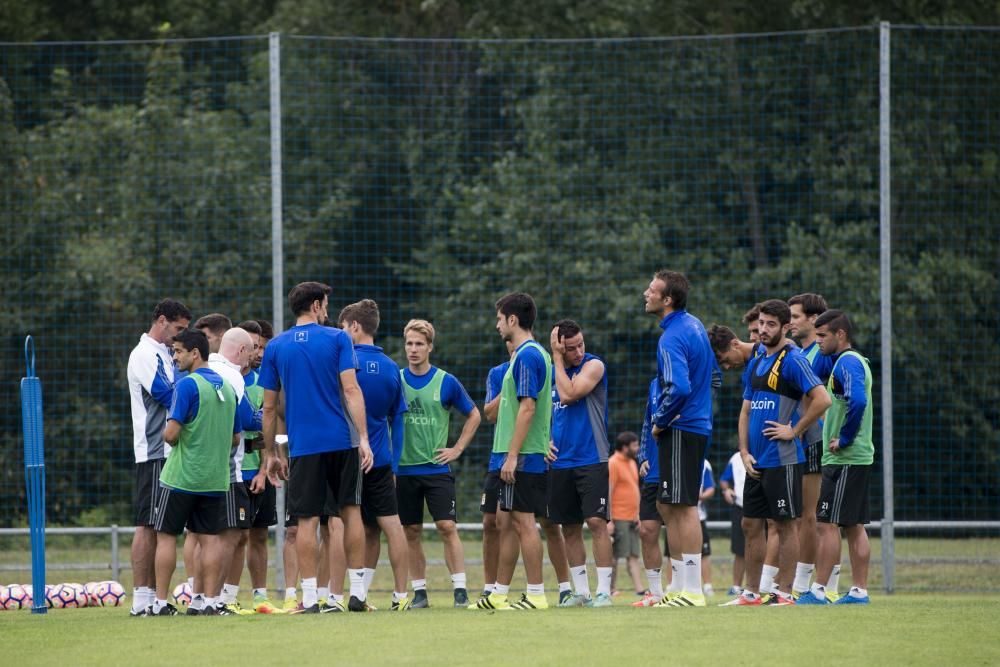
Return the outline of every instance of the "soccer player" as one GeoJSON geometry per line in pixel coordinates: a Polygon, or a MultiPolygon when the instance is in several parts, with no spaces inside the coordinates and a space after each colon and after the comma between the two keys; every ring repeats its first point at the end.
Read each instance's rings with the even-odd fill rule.
{"type": "MultiPolygon", "coordinates": [[[[197,331],[182,331],[173,338],[173,354],[179,369],[188,373],[177,385],[173,405],[162,437],[175,448],[161,470],[155,506],[156,552],[156,596],[148,615],[177,615],[177,609],[166,601],[176,564],[176,542],[186,525],[192,533],[200,536],[206,590],[213,591],[221,587],[221,573],[227,561],[227,549],[219,535],[224,528],[226,493],[229,488],[229,463],[231,448],[238,443],[242,429],[235,389],[207,366],[208,342],[204,334],[197,331]]],[[[225,607],[212,605],[202,613],[225,613],[225,607]]]]}
{"type": "Polygon", "coordinates": [[[566,319],[557,322],[550,335],[550,346],[554,377],[551,436],[556,453],[549,467],[547,486],[548,518],[562,527],[575,594],[559,606],[611,607],[612,544],[608,534],[609,506],[609,483],[608,462],[610,447],[607,432],[607,376],[604,362],[595,355],[586,352],[584,336],[580,326],[572,320],[566,319]],[[582,528],[584,521],[590,530],[594,557],[597,568],[597,594],[591,598],[582,528]]]}
{"type": "Polygon", "coordinates": [[[715,483],[711,464],[705,459],[701,488],[699,494],[699,501],[697,506],[702,536],[702,570],[703,592],[707,597],[714,594],[711,582],[711,568],[710,564],[711,548],[710,537],[707,527],[707,510],[704,503],[712,498],[715,492],[715,483]]]}
{"type": "Polygon", "coordinates": [[[760,605],[760,573],[764,555],[764,528],[766,518],[774,520],[779,542],[779,577],[776,596],[778,605],[795,604],[791,594],[792,577],[798,554],[798,520],[802,511],[801,489],[804,454],[799,440],[830,404],[829,397],[804,356],[790,341],[785,340],[791,317],[788,305],[781,300],[767,300],[760,306],[759,335],[765,353],[751,360],[744,375],[744,399],[739,420],[740,449],[747,475],[744,491],[744,515],[743,524],[746,540],[747,585],[738,601],[740,605],[760,605]],[[808,409],[799,416],[798,409],[804,395],[809,397],[808,409]]]}
{"type": "MultiPolygon", "coordinates": [[[[245,440],[241,437],[230,458],[230,485],[226,499],[226,529],[222,534],[222,539],[230,554],[219,577],[222,582],[222,603],[228,606],[230,611],[240,614],[253,612],[241,608],[237,600],[243,560],[243,551],[239,549],[240,543],[245,544],[252,521],[252,507],[249,493],[243,481],[242,464],[245,451],[245,440]],[[235,576],[231,577],[234,563],[236,567],[235,576]]],[[[254,352],[252,336],[242,328],[233,328],[222,335],[219,352],[209,354],[208,366],[227,381],[235,389],[241,421],[249,431],[260,431],[260,413],[252,405],[245,391],[244,373],[249,371],[250,360],[254,352]]],[[[206,589],[207,594],[214,596],[216,592],[206,589]]],[[[191,609],[197,609],[192,601],[191,609]]]]}
{"type": "Polygon", "coordinates": [[[742,320],[743,324],[747,326],[749,340],[754,344],[759,342],[759,333],[758,324],[760,304],[756,304],[744,314],[742,320]]]}
{"type": "MultiPolygon", "coordinates": [[[[657,497],[659,489],[659,459],[656,441],[652,434],[652,416],[656,411],[661,391],[658,377],[654,377],[650,382],[638,456],[639,474],[643,481],[640,492],[639,517],[639,534],[643,561],[648,587],[647,592],[642,599],[633,603],[634,607],[653,607],[663,598],[662,579],[663,552],[659,543],[659,537],[664,523],[657,507],[657,497]]],[[[671,583],[679,587],[682,583],[681,577],[671,579],[671,583]]],[[[681,592],[678,587],[673,592],[681,592]]]]}
{"type": "Polygon", "coordinates": [[[454,606],[464,608],[469,604],[462,544],[457,531],[455,479],[449,464],[459,458],[471,441],[481,421],[480,412],[456,377],[430,364],[430,355],[434,348],[435,328],[427,320],[413,319],[404,327],[404,341],[408,367],[400,372],[408,410],[404,415],[403,444],[396,456],[396,486],[400,517],[407,537],[414,598],[410,608],[416,609],[429,607],[426,586],[426,559],[422,545],[423,508],[426,503],[444,545],[445,560],[452,579],[454,606]],[[453,446],[448,446],[451,408],[466,416],[461,432],[453,446]]]}
{"type": "Polygon", "coordinates": [[[223,335],[232,328],[232,321],[226,316],[220,313],[212,313],[199,318],[195,323],[193,328],[203,332],[208,339],[210,354],[214,354],[219,352],[223,335]]]}
{"type": "MultiPolygon", "coordinates": [[[[807,430],[803,444],[805,451],[805,463],[802,482],[803,512],[799,529],[800,552],[793,583],[792,592],[796,597],[809,590],[809,583],[815,569],[817,541],[816,509],[821,483],[822,433],[822,420],[818,420],[807,430]]],[[[814,327],[815,319],[828,308],[825,300],[820,294],[804,293],[791,297],[787,302],[791,312],[789,335],[797,343],[819,379],[829,375],[817,371],[817,365],[826,365],[827,356],[820,354],[814,327]]],[[[802,401],[800,412],[805,409],[807,401],[802,401]]]]}
{"type": "Polygon", "coordinates": [[[134,499],[136,529],[131,547],[131,555],[134,579],[133,601],[130,616],[143,616],[155,598],[155,574],[154,565],[157,537],[154,528],[154,504],[161,471],[169,448],[164,442],[163,431],[173,399],[175,375],[170,346],[174,336],[185,330],[191,319],[191,313],[184,304],[172,299],[163,299],[154,308],[150,327],[130,354],[127,367],[127,382],[130,396],[136,481],[134,499]]]}
{"type": "Polygon", "coordinates": [[[679,608],[705,605],[701,576],[701,531],[696,507],[701,483],[704,457],[712,429],[712,385],[715,366],[712,350],[704,326],[686,311],[689,283],[684,274],[663,269],[654,276],[644,294],[646,314],[656,315],[663,330],[657,346],[657,366],[662,392],[652,419],[652,435],[657,439],[660,468],[658,507],[667,529],[673,577],[684,576],[681,593],[665,596],[657,606],[679,608]]]}
{"type": "MultiPolygon", "coordinates": [[[[816,582],[828,581],[834,567],[840,560],[840,527],[846,534],[852,571],[852,586],[848,594],[838,599],[836,604],[868,604],[867,579],[870,556],[870,546],[865,526],[869,521],[869,483],[874,454],[872,389],[873,379],[868,360],[853,349],[853,326],[849,317],[840,310],[828,310],[817,318],[815,325],[822,354],[830,357],[833,367],[827,387],[833,398],[825,419],[823,439],[826,445],[822,461],[822,485],[817,516],[821,530],[816,582]]],[[[829,599],[826,586],[814,582],[810,591],[800,596],[799,603],[813,604],[824,603],[829,599]]]]}
{"type": "Polygon", "coordinates": [[[542,546],[535,519],[546,515],[546,459],[550,446],[552,403],[552,361],[544,348],[535,341],[532,331],[537,312],[533,297],[524,293],[511,293],[496,301],[497,331],[505,342],[509,341],[515,349],[511,364],[503,377],[490,467],[500,462],[499,512],[497,516],[500,532],[500,552],[494,606],[498,609],[530,610],[548,608],[542,573],[542,546]],[[518,549],[522,553],[527,582],[527,592],[512,603],[509,599],[509,590],[518,557],[518,549]]]}
{"type": "Polygon", "coordinates": [[[611,520],[606,527],[613,537],[614,570],[612,574],[611,589],[615,589],[619,561],[624,559],[636,594],[641,597],[646,592],[642,586],[639,568],[640,543],[639,530],[639,515],[640,493],[638,469],[636,461],[639,448],[639,438],[635,433],[627,431],[617,435],[615,442],[615,451],[608,461],[611,520]]]}
{"type": "Polygon", "coordinates": [[[745,541],[742,527],[743,509],[743,493],[746,475],[741,454],[737,451],[730,458],[719,480],[725,502],[731,506],[731,536],[730,543],[733,556],[732,586],[727,593],[731,596],[738,596],[742,593],[745,570],[745,541]]]}
{"type": "Polygon", "coordinates": [[[365,299],[343,308],[338,317],[341,328],[352,338],[360,367],[358,380],[365,400],[369,437],[374,459],[373,467],[364,477],[362,507],[366,536],[365,588],[370,587],[380,552],[379,531],[385,532],[394,581],[391,611],[405,611],[410,605],[407,590],[408,555],[407,539],[400,521],[392,465],[392,451],[403,446],[403,415],[407,409],[399,368],[373,341],[380,322],[380,314],[376,301],[365,299]]]}
{"type": "Polygon", "coordinates": [[[302,577],[303,613],[319,613],[316,575],[317,563],[316,529],[327,499],[327,490],[331,491],[344,521],[344,540],[350,585],[349,611],[367,611],[363,582],[364,532],[360,511],[363,473],[372,468],[372,453],[369,446],[364,401],[357,379],[357,360],[350,337],[344,331],[320,325],[328,320],[329,285],[306,281],[295,286],[289,293],[289,303],[297,323],[268,343],[261,365],[259,383],[265,390],[263,430],[268,462],[268,475],[275,486],[287,478],[289,514],[298,518],[297,550],[298,564],[302,577]],[[275,448],[277,392],[283,388],[285,393],[285,411],[289,444],[288,460],[275,448]]]}

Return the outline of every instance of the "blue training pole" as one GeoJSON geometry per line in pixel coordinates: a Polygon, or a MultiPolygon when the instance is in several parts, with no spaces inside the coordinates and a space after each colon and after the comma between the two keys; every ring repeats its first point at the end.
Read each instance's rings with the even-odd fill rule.
{"type": "Polygon", "coordinates": [[[32,614],[45,614],[47,610],[45,590],[45,475],[43,440],[42,395],[40,379],[35,376],[35,355],[33,339],[29,334],[25,341],[25,358],[28,375],[21,380],[21,395],[24,437],[25,470],[28,502],[32,561],[32,614]]]}

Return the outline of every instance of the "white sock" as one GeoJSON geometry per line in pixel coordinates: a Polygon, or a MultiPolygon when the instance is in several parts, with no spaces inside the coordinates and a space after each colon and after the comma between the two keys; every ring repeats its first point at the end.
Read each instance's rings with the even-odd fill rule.
{"type": "Polygon", "coordinates": [[[591,593],[589,585],[589,579],[586,565],[571,568],[571,575],[573,582],[575,591],[577,595],[582,595],[586,597],[590,597],[591,593]]]}
{"type": "Polygon", "coordinates": [[[134,587],[132,597],[133,601],[131,609],[134,612],[139,612],[143,610],[142,602],[144,601],[145,597],[140,587],[134,587]]]}
{"type": "Polygon", "coordinates": [[[494,592],[495,588],[495,583],[489,583],[484,585],[484,593],[488,593],[492,594],[494,592]]]}
{"type": "Polygon", "coordinates": [[[328,598],[328,603],[343,603],[344,599],[344,594],[339,594],[331,593],[328,598]]]}
{"type": "Polygon", "coordinates": [[[466,589],[466,574],[463,572],[459,573],[453,574],[452,573],[451,578],[453,589],[466,589]]]}
{"type": "Polygon", "coordinates": [[[795,592],[800,593],[809,590],[809,583],[815,569],[815,565],[810,563],[803,563],[799,562],[796,566],[796,571],[792,589],[795,592]]]}
{"type": "Polygon", "coordinates": [[[317,587],[317,600],[324,600],[328,599],[330,594],[330,589],[328,585],[323,587],[317,587]]]}
{"type": "Polygon", "coordinates": [[[426,591],[426,579],[414,579],[411,583],[414,590],[415,591],[423,590],[426,591]]]}
{"type": "Polygon", "coordinates": [[[187,580],[188,585],[193,593],[194,589],[194,577],[188,577],[187,580]]]}
{"type": "Polygon", "coordinates": [[[500,596],[506,596],[509,594],[510,586],[509,584],[505,585],[501,584],[498,581],[494,586],[494,593],[500,596]]]}
{"type": "Polygon", "coordinates": [[[834,565],[829,579],[826,586],[826,590],[836,593],[838,589],[841,570],[841,565],[839,564],[834,565]]]}
{"type": "Polygon", "coordinates": [[[692,594],[702,595],[701,562],[701,553],[695,554],[682,554],[684,565],[684,583],[683,587],[685,592],[692,594]]]}
{"type": "Polygon", "coordinates": [[[822,584],[816,583],[812,583],[810,590],[812,592],[813,596],[820,600],[826,600],[826,593],[825,588],[822,584]]]}
{"type": "Polygon", "coordinates": [[[560,594],[568,591],[572,591],[572,587],[571,582],[567,581],[563,582],[559,582],[558,589],[560,594]]]}
{"type": "Polygon", "coordinates": [[[190,608],[196,610],[203,610],[206,606],[206,601],[204,595],[199,593],[200,594],[193,595],[192,600],[190,604],[190,608]]]}
{"type": "Polygon", "coordinates": [[[404,600],[408,597],[408,593],[405,591],[401,592],[393,591],[392,602],[400,602],[404,600]]]}
{"type": "Polygon", "coordinates": [[[867,589],[863,589],[858,587],[851,587],[849,593],[850,597],[861,598],[867,597],[868,593],[867,589]]]}
{"type": "Polygon", "coordinates": [[[205,597],[205,607],[215,607],[219,605],[219,598],[215,597],[205,597]]]}
{"type": "Polygon", "coordinates": [[[611,595],[611,580],[613,568],[611,567],[596,567],[597,577],[597,593],[600,594],[611,595]]]}
{"type": "Polygon", "coordinates": [[[252,592],[253,597],[258,598],[267,598],[267,588],[254,588],[252,592]]]}
{"type": "Polygon", "coordinates": [[[154,600],[152,604],[153,612],[157,613],[167,606],[167,601],[165,600],[158,599],[154,597],[154,600]]]}
{"type": "Polygon", "coordinates": [[[364,568],[355,569],[349,568],[347,571],[350,584],[350,595],[361,601],[365,601],[366,597],[364,581],[365,573],[364,568]]]}
{"type": "Polygon", "coordinates": [[[364,577],[363,579],[365,595],[367,596],[369,590],[374,577],[375,572],[375,568],[364,568],[364,577]]]}
{"type": "Polygon", "coordinates": [[[671,570],[671,580],[668,586],[667,593],[678,593],[682,591],[684,586],[683,571],[683,561],[670,558],[671,570]]]}
{"type": "Polygon", "coordinates": [[[295,587],[290,587],[285,589],[285,599],[287,600],[292,599],[296,599],[297,596],[295,587]]]}
{"type": "Polygon", "coordinates": [[[764,564],[762,569],[762,573],[760,583],[760,593],[769,593],[773,592],[775,584],[775,578],[780,570],[777,567],[764,564]]]}
{"type": "Polygon", "coordinates": [[[663,598],[662,581],[662,573],[661,568],[645,569],[649,590],[652,596],[656,598],[663,598]]]}
{"type": "Polygon", "coordinates": [[[310,578],[303,578],[301,584],[303,595],[302,605],[306,608],[313,607],[318,601],[316,580],[315,576],[310,578]]]}
{"type": "Polygon", "coordinates": [[[232,604],[236,602],[239,590],[239,586],[237,585],[224,584],[223,588],[222,599],[225,604],[232,604]]]}
{"type": "Polygon", "coordinates": [[[148,587],[140,587],[136,589],[136,593],[134,600],[140,605],[137,611],[140,610],[145,609],[152,605],[155,599],[155,590],[148,587]]]}
{"type": "Polygon", "coordinates": [[[532,595],[536,596],[540,595],[544,595],[544,583],[537,584],[527,584],[527,591],[528,595],[532,595]]]}

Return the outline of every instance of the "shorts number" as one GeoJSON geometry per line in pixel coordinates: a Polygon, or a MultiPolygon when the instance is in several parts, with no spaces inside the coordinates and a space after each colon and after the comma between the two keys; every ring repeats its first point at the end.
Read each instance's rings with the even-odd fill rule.
{"type": "Polygon", "coordinates": [[[777,507],[780,508],[785,508],[787,504],[785,499],[779,499],[777,502],[777,507]]]}

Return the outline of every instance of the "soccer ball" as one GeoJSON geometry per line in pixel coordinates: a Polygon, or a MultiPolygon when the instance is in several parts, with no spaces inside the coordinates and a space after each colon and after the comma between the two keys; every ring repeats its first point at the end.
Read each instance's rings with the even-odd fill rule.
{"type": "Polygon", "coordinates": [[[27,597],[25,602],[22,606],[22,608],[30,608],[33,604],[33,588],[31,584],[27,584],[19,586],[24,592],[27,597]]]}
{"type": "Polygon", "coordinates": [[[104,581],[97,584],[96,596],[102,606],[109,607],[114,607],[122,605],[126,597],[125,591],[120,583],[113,581],[104,581]]]}
{"type": "Polygon", "coordinates": [[[174,589],[172,595],[175,602],[179,605],[188,606],[192,599],[192,591],[190,586],[186,581],[177,585],[174,589]]]}
{"type": "Polygon", "coordinates": [[[88,597],[82,585],[77,583],[65,583],[56,587],[56,596],[61,600],[63,608],[77,608],[87,606],[88,597]]]}
{"type": "Polygon", "coordinates": [[[46,585],[44,595],[48,607],[57,609],[63,607],[63,601],[59,594],[61,589],[61,585],[53,585],[55,586],[46,585]]]}
{"type": "Polygon", "coordinates": [[[10,610],[15,610],[23,608],[30,608],[32,601],[30,593],[23,586],[16,584],[10,584],[12,585],[0,587],[0,607],[10,610]]]}
{"type": "Polygon", "coordinates": [[[101,604],[100,600],[97,596],[97,591],[99,584],[98,582],[89,582],[84,585],[84,590],[88,599],[87,606],[100,606],[101,604]]]}

